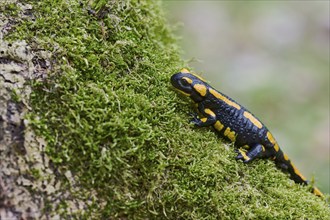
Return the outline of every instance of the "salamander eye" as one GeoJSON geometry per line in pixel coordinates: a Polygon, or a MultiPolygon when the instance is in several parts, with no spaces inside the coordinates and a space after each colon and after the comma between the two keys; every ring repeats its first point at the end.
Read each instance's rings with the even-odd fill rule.
{"type": "Polygon", "coordinates": [[[182,78],[180,81],[183,86],[189,86],[190,85],[186,79],[182,78]]]}
{"type": "Polygon", "coordinates": [[[186,86],[190,86],[192,84],[192,80],[191,79],[186,77],[182,77],[180,80],[181,85],[186,86]]]}

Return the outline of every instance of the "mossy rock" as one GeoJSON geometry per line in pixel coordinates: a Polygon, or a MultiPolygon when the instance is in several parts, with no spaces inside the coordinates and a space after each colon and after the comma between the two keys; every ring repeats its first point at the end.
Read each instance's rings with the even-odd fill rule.
{"type": "MultiPolygon", "coordinates": [[[[50,159],[57,178],[61,183],[53,193],[66,191],[70,192],[70,198],[78,199],[83,205],[81,210],[71,210],[69,199],[58,204],[48,201],[45,212],[58,214],[63,217],[106,219],[322,219],[330,219],[330,210],[326,201],[311,194],[309,188],[295,184],[269,161],[260,160],[248,165],[236,161],[232,145],[224,142],[211,130],[194,128],[189,122],[189,117],[192,107],[187,100],[177,95],[169,83],[170,76],[186,65],[179,56],[180,52],[170,28],[165,21],[160,2],[148,1],[91,1],[89,5],[74,1],[31,1],[33,18],[29,17],[22,20],[6,38],[10,41],[25,40],[30,43],[32,51],[45,50],[53,55],[48,60],[51,64],[46,77],[31,81],[32,93],[30,97],[31,107],[27,118],[37,134],[47,141],[46,154],[50,159]]],[[[31,173],[40,179],[40,173],[35,170],[31,173]]]]}

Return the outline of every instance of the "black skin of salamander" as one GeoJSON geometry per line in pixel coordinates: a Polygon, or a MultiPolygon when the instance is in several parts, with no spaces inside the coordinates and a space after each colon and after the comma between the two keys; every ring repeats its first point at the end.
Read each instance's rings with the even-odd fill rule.
{"type": "Polygon", "coordinates": [[[215,129],[218,134],[228,140],[229,140],[224,134],[224,130],[228,127],[235,132],[236,138],[234,142],[238,155],[235,159],[242,160],[245,164],[257,158],[269,158],[275,161],[275,164],[281,169],[289,173],[291,179],[297,183],[306,185],[309,182],[297,172],[293,166],[294,166],[288,158],[284,159],[284,154],[281,149],[275,150],[274,145],[267,137],[268,128],[260,122],[260,120],[255,117],[262,125],[261,129],[256,126],[247,118],[242,114],[246,111],[249,112],[247,109],[240,105],[231,98],[216,90],[198,77],[186,72],[180,72],[171,76],[171,84],[178,90],[189,96],[197,105],[198,112],[202,115],[209,118],[206,122],[202,122],[198,117],[198,113],[194,113],[191,122],[200,127],[212,126],[216,121],[220,121],[224,126],[223,130],[218,131],[215,129]],[[213,89],[226,98],[240,106],[240,110],[226,103],[209,92],[209,89],[213,89]],[[207,88],[206,93],[203,97],[192,85],[199,84],[203,85],[207,88]],[[246,154],[250,157],[247,161],[237,149],[244,146],[248,150],[246,154]],[[209,109],[214,112],[216,117],[212,119],[209,114],[205,113],[205,109],[209,109]],[[188,78],[193,82],[190,84],[181,79],[184,77],[188,78]]]}

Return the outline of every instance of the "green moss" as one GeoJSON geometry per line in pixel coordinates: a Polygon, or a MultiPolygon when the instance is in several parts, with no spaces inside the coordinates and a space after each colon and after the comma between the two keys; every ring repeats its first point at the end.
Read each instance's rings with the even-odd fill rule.
{"type": "Polygon", "coordinates": [[[11,98],[14,102],[18,102],[17,103],[21,101],[21,98],[15,89],[14,89],[12,90],[11,91],[11,98]]]}
{"type": "MultiPolygon", "coordinates": [[[[53,51],[53,71],[45,81],[34,84],[31,99],[34,112],[29,119],[40,136],[45,137],[48,143],[47,153],[62,174],[68,169],[78,178],[80,187],[97,192],[97,199],[91,202],[88,210],[78,217],[143,219],[147,218],[156,219],[215,219],[221,217],[225,219],[246,218],[281,219],[325,219],[330,217],[330,211],[325,202],[311,194],[306,187],[301,187],[295,184],[284,174],[277,170],[270,161],[258,161],[250,165],[245,165],[234,160],[235,154],[209,129],[197,129],[188,123],[191,107],[185,100],[179,99],[169,84],[169,77],[184,66],[169,27],[165,25],[164,18],[158,4],[152,1],[93,1],[91,8],[96,10],[96,14],[91,14],[86,10],[89,6],[80,4],[76,1],[46,1],[31,1],[37,21],[20,25],[10,38],[38,42],[36,47],[53,51]]],[[[79,197],[89,201],[90,194],[83,193],[79,197]]],[[[64,200],[63,207],[67,205],[64,200]]]]}
{"type": "Polygon", "coordinates": [[[37,179],[41,178],[40,170],[33,168],[35,169],[31,169],[30,172],[33,177],[37,179]]]}
{"type": "Polygon", "coordinates": [[[1,4],[0,7],[0,12],[3,13],[5,14],[3,15],[8,15],[13,16],[18,15],[19,9],[19,7],[14,3],[7,2],[9,3],[4,2],[6,3],[1,4]]]}

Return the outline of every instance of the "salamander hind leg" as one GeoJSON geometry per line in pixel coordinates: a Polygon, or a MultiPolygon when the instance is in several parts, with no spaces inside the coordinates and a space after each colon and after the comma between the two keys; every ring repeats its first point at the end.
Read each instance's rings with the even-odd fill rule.
{"type": "Polygon", "coordinates": [[[253,161],[254,159],[264,157],[265,153],[265,149],[263,145],[259,144],[257,144],[253,146],[247,151],[245,151],[242,149],[241,148],[236,150],[236,152],[239,154],[236,156],[236,160],[241,160],[245,163],[247,163],[253,161]]]}

